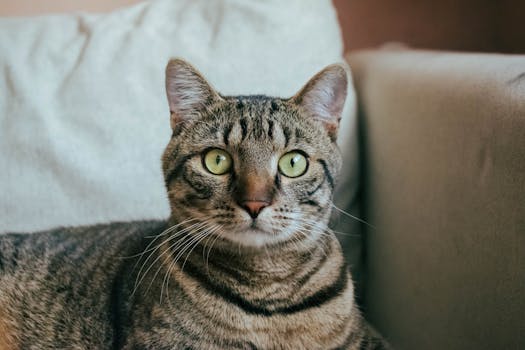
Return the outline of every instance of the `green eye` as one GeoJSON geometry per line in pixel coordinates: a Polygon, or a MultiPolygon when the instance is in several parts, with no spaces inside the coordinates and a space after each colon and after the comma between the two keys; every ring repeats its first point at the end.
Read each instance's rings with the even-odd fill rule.
{"type": "Polygon", "coordinates": [[[279,160],[278,165],[280,172],[284,175],[288,177],[294,178],[303,175],[306,171],[308,166],[308,162],[305,156],[301,153],[296,151],[292,151],[283,155],[279,160]]]}
{"type": "Polygon", "coordinates": [[[224,174],[229,171],[232,165],[232,161],[231,157],[227,152],[220,149],[212,149],[205,154],[204,159],[204,164],[207,170],[216,175],[220,175],[224,174]]]}

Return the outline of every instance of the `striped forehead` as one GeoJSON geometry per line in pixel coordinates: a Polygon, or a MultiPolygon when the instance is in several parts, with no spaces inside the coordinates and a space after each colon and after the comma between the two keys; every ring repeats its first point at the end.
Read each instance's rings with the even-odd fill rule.
{"type": "Polygon", "coordinates": [[[227,146],[233,147],[248,143],[252,144],[259,142],[268,144],[272,144],[274,149],[279,149],[286,148],[294,139],[306,137],[298,122],[293,123],[290,119],[291,111],[285,106],[282,100],[267,97],[255,96],[248,97],[238,97],[229,99],[227,105],[221,109],[219,118],[222,131],[222,142],[227,146]]]}

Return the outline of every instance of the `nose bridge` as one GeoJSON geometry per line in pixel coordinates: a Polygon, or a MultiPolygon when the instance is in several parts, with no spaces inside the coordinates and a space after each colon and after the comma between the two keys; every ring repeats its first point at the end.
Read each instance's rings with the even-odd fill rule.
{"type": "Polygon", "coordinates": [[[240,164],[235,192],[235,196],[238,202],[247,201],[261,201],[271,203],[274,195],[274,181],[272,173],[272,150],[267,147],[267,145],[262,144],[252,145],[249,147],[243,148],[240,153],[240,164]]]}
{"type": "Polygon", "coordinates": [[[235,196],[238,202],[253,201],[257,201],[271,203],[273,199],[274,192],[273,183],[269,174],[262,172],[247,171],[240,174],[235,192],[235,196]]]}

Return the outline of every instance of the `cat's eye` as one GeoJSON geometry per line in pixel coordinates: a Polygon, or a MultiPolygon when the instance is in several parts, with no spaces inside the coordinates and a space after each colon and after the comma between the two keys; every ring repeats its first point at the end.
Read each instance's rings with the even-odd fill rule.
{"type": "Polygon", "coordinates": [[[217,175],[221,175],[227,173],[231,168],[232,164],[232,160],[230,155],[226,151],[219,149],[211,149],[204,155],[203,162],[207,170],[213,174],[217,175]]]}
{"type": "Polygon", "coordinates": [[[296,151],[292,151],[283,155],[279,160],[278,165],[280,172],[284,175],[291,178],[299,177],[305,173],[308,167],[308,161],[305,155],[300,152],[296,151]]]}

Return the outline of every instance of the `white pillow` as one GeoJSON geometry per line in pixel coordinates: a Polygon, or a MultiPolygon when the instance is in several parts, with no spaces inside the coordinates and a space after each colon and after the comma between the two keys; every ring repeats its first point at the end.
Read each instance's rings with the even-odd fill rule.
{"type": "MultiPolygon", "coordinates": [[[[0,231],[32,231],[63,225],[74,225],[113,221],[168,217],[169,209],[160,168],[160,156],[170,137],[169,114],[164,88],[164,69],[169,57],[182,57],[196,66],[222,94],[265,94],[277,96],[291,96],[315,73],[326,65],[342,60],[342,42],[334,8],[329,0],[275,0],[257,1],[223,0],[207,1],[158,0],[143,3],[107,14],[86,14],[0,19],[0,231]]],[[[340,134],[341,140],[347,158],[345,179],[353,185],[355,179],[354,94],[350,88],[346,114],[340,134]]],[[[354,188],[342,185],[349,193],[342,195],[344,200],[351,199],[354,188]]]]}

